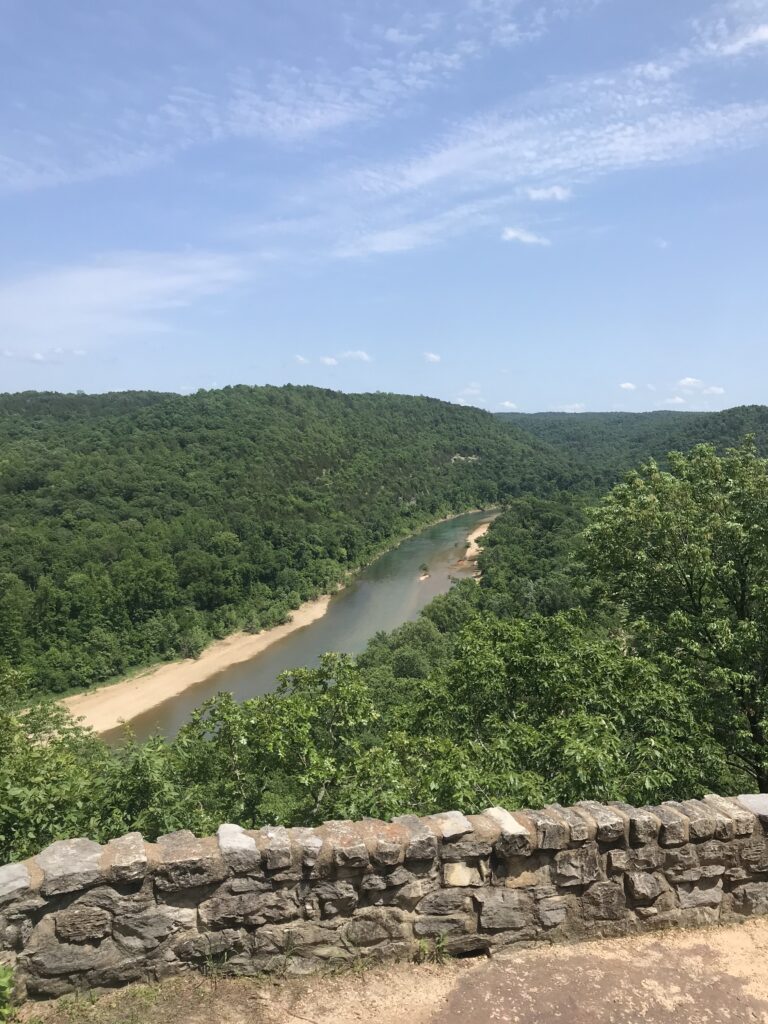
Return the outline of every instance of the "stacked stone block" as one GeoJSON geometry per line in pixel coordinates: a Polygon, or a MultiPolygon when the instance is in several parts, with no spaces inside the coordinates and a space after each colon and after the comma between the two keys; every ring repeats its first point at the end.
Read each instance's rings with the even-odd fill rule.
{"type": "Polygon", "coordinates": [[[401,816],[388,823],[374,820],[329,822],[315,829],[271,827],[250,831],[225,823],[214,838],[197,839],[190,832],[177,832],[147,844],[138,833],[127,835],[102,846],[84,838],[56,843],[28,861],[0,867],[0,959],[14,965],[20,996],[51,997],[68,992],[161,978],[212,965],[231,973],[304,972],[366,956],[404,959],[435,946],[453,955],[470,955],[513,944],[566,941],[673,926],[715,923],[768,913],[768,796],[749,795],[731,799],[714,797],[636,809],[625,804],[584,803],[511,813],[496,806],[477,816],[451,812],[424,817],[401,816]]]}

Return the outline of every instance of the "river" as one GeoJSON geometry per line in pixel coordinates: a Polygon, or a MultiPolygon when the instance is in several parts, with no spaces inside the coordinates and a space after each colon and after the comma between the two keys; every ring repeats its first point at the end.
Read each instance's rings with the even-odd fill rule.
{"type": "MultiPolygon", "coordinates": [[[[447,592],[455,579],[472,576],[474,566],[460,563],[466,549],[467,536],[478,526],[494,517],[494,513],[476,512],[464,514],[428,527],[384,554],[362,571],[342,590],[332,598],[327,612],[323,617],[276,642],[250,660],[233,666],[136,717],[129,723],[140,741],[157,731],[170,738],[176,734],[196,707],[219,691],[230,691],[239,701],[275,690],[277,676],[288,668],[316,665],[324,652],[331,651],[359,654],[375,632],[392,630],[404,622],[416,619],[421,609],[437,595],[447,592]],[[429,566],[429,578],[420,580],[422,564],[429,566]]],[[[119,729],[103,734],[107,742],[118,743],[123,731],[119,729]]]]}

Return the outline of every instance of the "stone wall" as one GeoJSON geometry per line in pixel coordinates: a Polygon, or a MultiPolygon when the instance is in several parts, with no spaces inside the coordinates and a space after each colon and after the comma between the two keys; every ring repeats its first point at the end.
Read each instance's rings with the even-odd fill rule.
{"type": "Polygon", "coordinates": [[[268,827],[254,832],[223,824],[215,838],[198,839],[183,831],[147,843],[136,833],[101,846],[85,839],[57,842],[29,861],[0,868],[0,958],[15,965],[20,996],[51,997],[70,991],[164,977],[215,963],[230,972],[306,971],[360,957],[406,958],[435,946],[455,955],[479,953],[510,944],[563,941],[677,925],[698,925],[768,913],[768,795],[730,799],[709,796],[702,800],[643,808],[591,803],[511,813],[496,807],[474,817],[452,812],[421,818],[406,816],[393,821],[331,822],[315,829],[268,827]]]}

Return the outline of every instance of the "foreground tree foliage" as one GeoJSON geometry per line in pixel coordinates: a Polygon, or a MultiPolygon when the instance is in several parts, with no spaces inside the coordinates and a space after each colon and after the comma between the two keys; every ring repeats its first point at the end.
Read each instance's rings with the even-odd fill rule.
{"type": "Polygon", "coordinates": [[[759,457],[751,440],[719,457],[712,446],[697,446],[690,455],[670,455],[670,472],[661,472],[653,462],[615,488],[593,513],[585,539],[585,562],[606,600],[623,604],[633,620],[635,650],[646,655],[667,654],[694,673],[703,696],[698,712],[727,749],[730,759],[745,769],[764,792],[768,786],[768,463],[759,457]]]}

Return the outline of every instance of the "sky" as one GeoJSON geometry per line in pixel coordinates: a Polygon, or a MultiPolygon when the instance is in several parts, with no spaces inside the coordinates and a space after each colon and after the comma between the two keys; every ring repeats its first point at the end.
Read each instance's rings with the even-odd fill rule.
{"type": "Polygon", "coordinates": [[[0,391],[148,389],[187,392],[230,384],[303,383],[352,391],[423,393],[493,411],[716,409],[768,399],[768,0],[192,0],[0,0],[0,391]]]}

